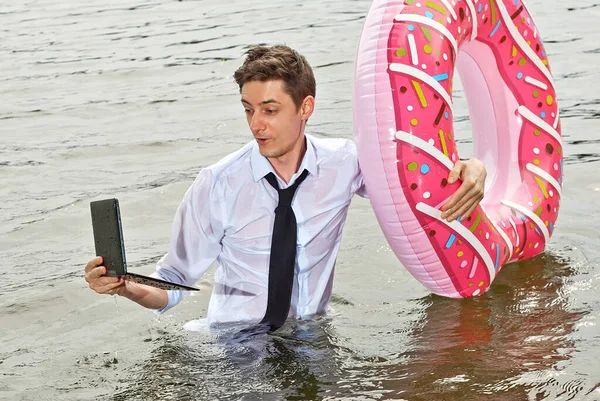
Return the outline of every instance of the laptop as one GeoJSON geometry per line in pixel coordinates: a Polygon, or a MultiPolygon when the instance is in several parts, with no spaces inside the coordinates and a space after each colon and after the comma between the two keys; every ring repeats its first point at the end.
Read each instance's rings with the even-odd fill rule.
{"type": "Polygon", "coordinates": [[[90,205],[96,254],[103,257],[103,264],[106,268],[106,276],[111,276],[122,277],[126,280],[137,283],[166,290],[198,291],[200,289],[180,284],[167,281],[134,273],[127,271],[125,250],[122,232],[122,227],[118,200],[114,198],[91,202],[90,205]]]}

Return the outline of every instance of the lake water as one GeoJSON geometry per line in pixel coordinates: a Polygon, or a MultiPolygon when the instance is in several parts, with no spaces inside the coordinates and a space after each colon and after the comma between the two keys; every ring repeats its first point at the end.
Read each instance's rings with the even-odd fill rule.
{"type": "MultiPolygon", "coordinates": [[[[370,1],[229,1],[57,0],[0,2],[0,344],[0,399],[13,400],[344,400],[600,400],[600,267],[600,29],[600,4],[593,0],[574,2],[533,0],[528,3],[545,42],[557,87],[564,136],[565,176],[561,214],[547,252],[536,259],[505,267],[489,291],[477,299],[451,300],[431,295],[401,267],[385,242],[367,200],[356,198],[351,206],[336,272],[332,309],[327,316],[311,322],[289,322],[278,334],[240,342],[203,325],[213,279],[210,272],[198,284],[203,290],[160,318],[124,299],[94,294],[83,280],[83,266],[94,255],[89,201],[114,196],[121,200],[124,233],[131,270],[149,274],[167,248],[171,222],[179,201],[199,170],[251,140],[232,75],[248,45],[286,43],[304,53],[314,68],[318,83],[317,110],[307,130],[316,136],[353,138],[351,102],[354,52],[370,1]]],[[[469,156],[471,145],[464,93],[455,90],[459,146],[462,156],[469,156]]]]}

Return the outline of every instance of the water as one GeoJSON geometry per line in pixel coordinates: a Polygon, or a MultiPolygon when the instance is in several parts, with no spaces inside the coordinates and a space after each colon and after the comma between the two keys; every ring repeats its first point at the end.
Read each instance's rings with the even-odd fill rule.
{"type": "MultiPolygon", "coordinates": [[[[565,144],[565,179],[561,214],[547,253],[537,259],[505,267],[489,292],[477,299],[450,300],[430,295],[400,267],[383,238],[367,201],[355,198],[350,211],[336,271],[333,311],[315,322],[291,322],[274,336],[240,340],[189,321],[204,318],[212,282],[211,272],[197,284],[204,290],[159,319],[126,300],[93,294],[83,281],[83,266],[94,254],[88,202],[113,195],[120,199],[128,258],[132,271],[149,274],[167,246],[170,226],[176,207],[198,171],[250,140],[232,75],[248,45],[285,43],[303,52],[314,67],[318,83],[317,108],[308,128],[316,136],[352,137],[351,102],[353,56],[369,1],[215,1],[48,0],[0,3],[0,259],[0,399],[13,400],[210,400],[335,400],[339,399],[474,400],[600,400],[600,343],[598,290],[600,286],[600,181],[599,172],[600,62],[599,4],[586,0],[575,3],[534,0],[528,3],[545,40],[559,96],[565,144]]],[[[463,92],[455,91],[459,148],[463,157],[470,154],[469,126],[463,92]]]]}

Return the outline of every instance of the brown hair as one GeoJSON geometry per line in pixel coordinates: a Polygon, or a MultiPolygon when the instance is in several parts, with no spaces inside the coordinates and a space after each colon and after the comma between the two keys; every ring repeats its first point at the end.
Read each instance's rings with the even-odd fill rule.
{"type": "Polygon", "coordinates": [[[248,82],[257,81],[283,80],[285,91],[293,100],[298,110],[306,96],[316,96],[316,83],[312,69],[304,56],[287,46],[283,45],[276,45],[271,47],[258,46],[250,48],[246,53],[247,57],[242,65],[234,72],[234,78],[241,91],[243,85],[248,82]]]}

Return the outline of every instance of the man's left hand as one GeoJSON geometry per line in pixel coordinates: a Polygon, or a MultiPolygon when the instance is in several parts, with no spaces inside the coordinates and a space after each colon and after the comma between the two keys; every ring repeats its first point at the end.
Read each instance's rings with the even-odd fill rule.
{"type": "Polygon", "coordinates": [[[475,158],[465,161],[458,161],[450,172],[447,183],[451,184],[460,179],[464,182],[446,204],[442,208],[441,218],[446,219],[449,223],[461,216],[469,216],[478,206],[484,195],[484,189],[487,173],[484,164],[479,160],[475,158]]]}

